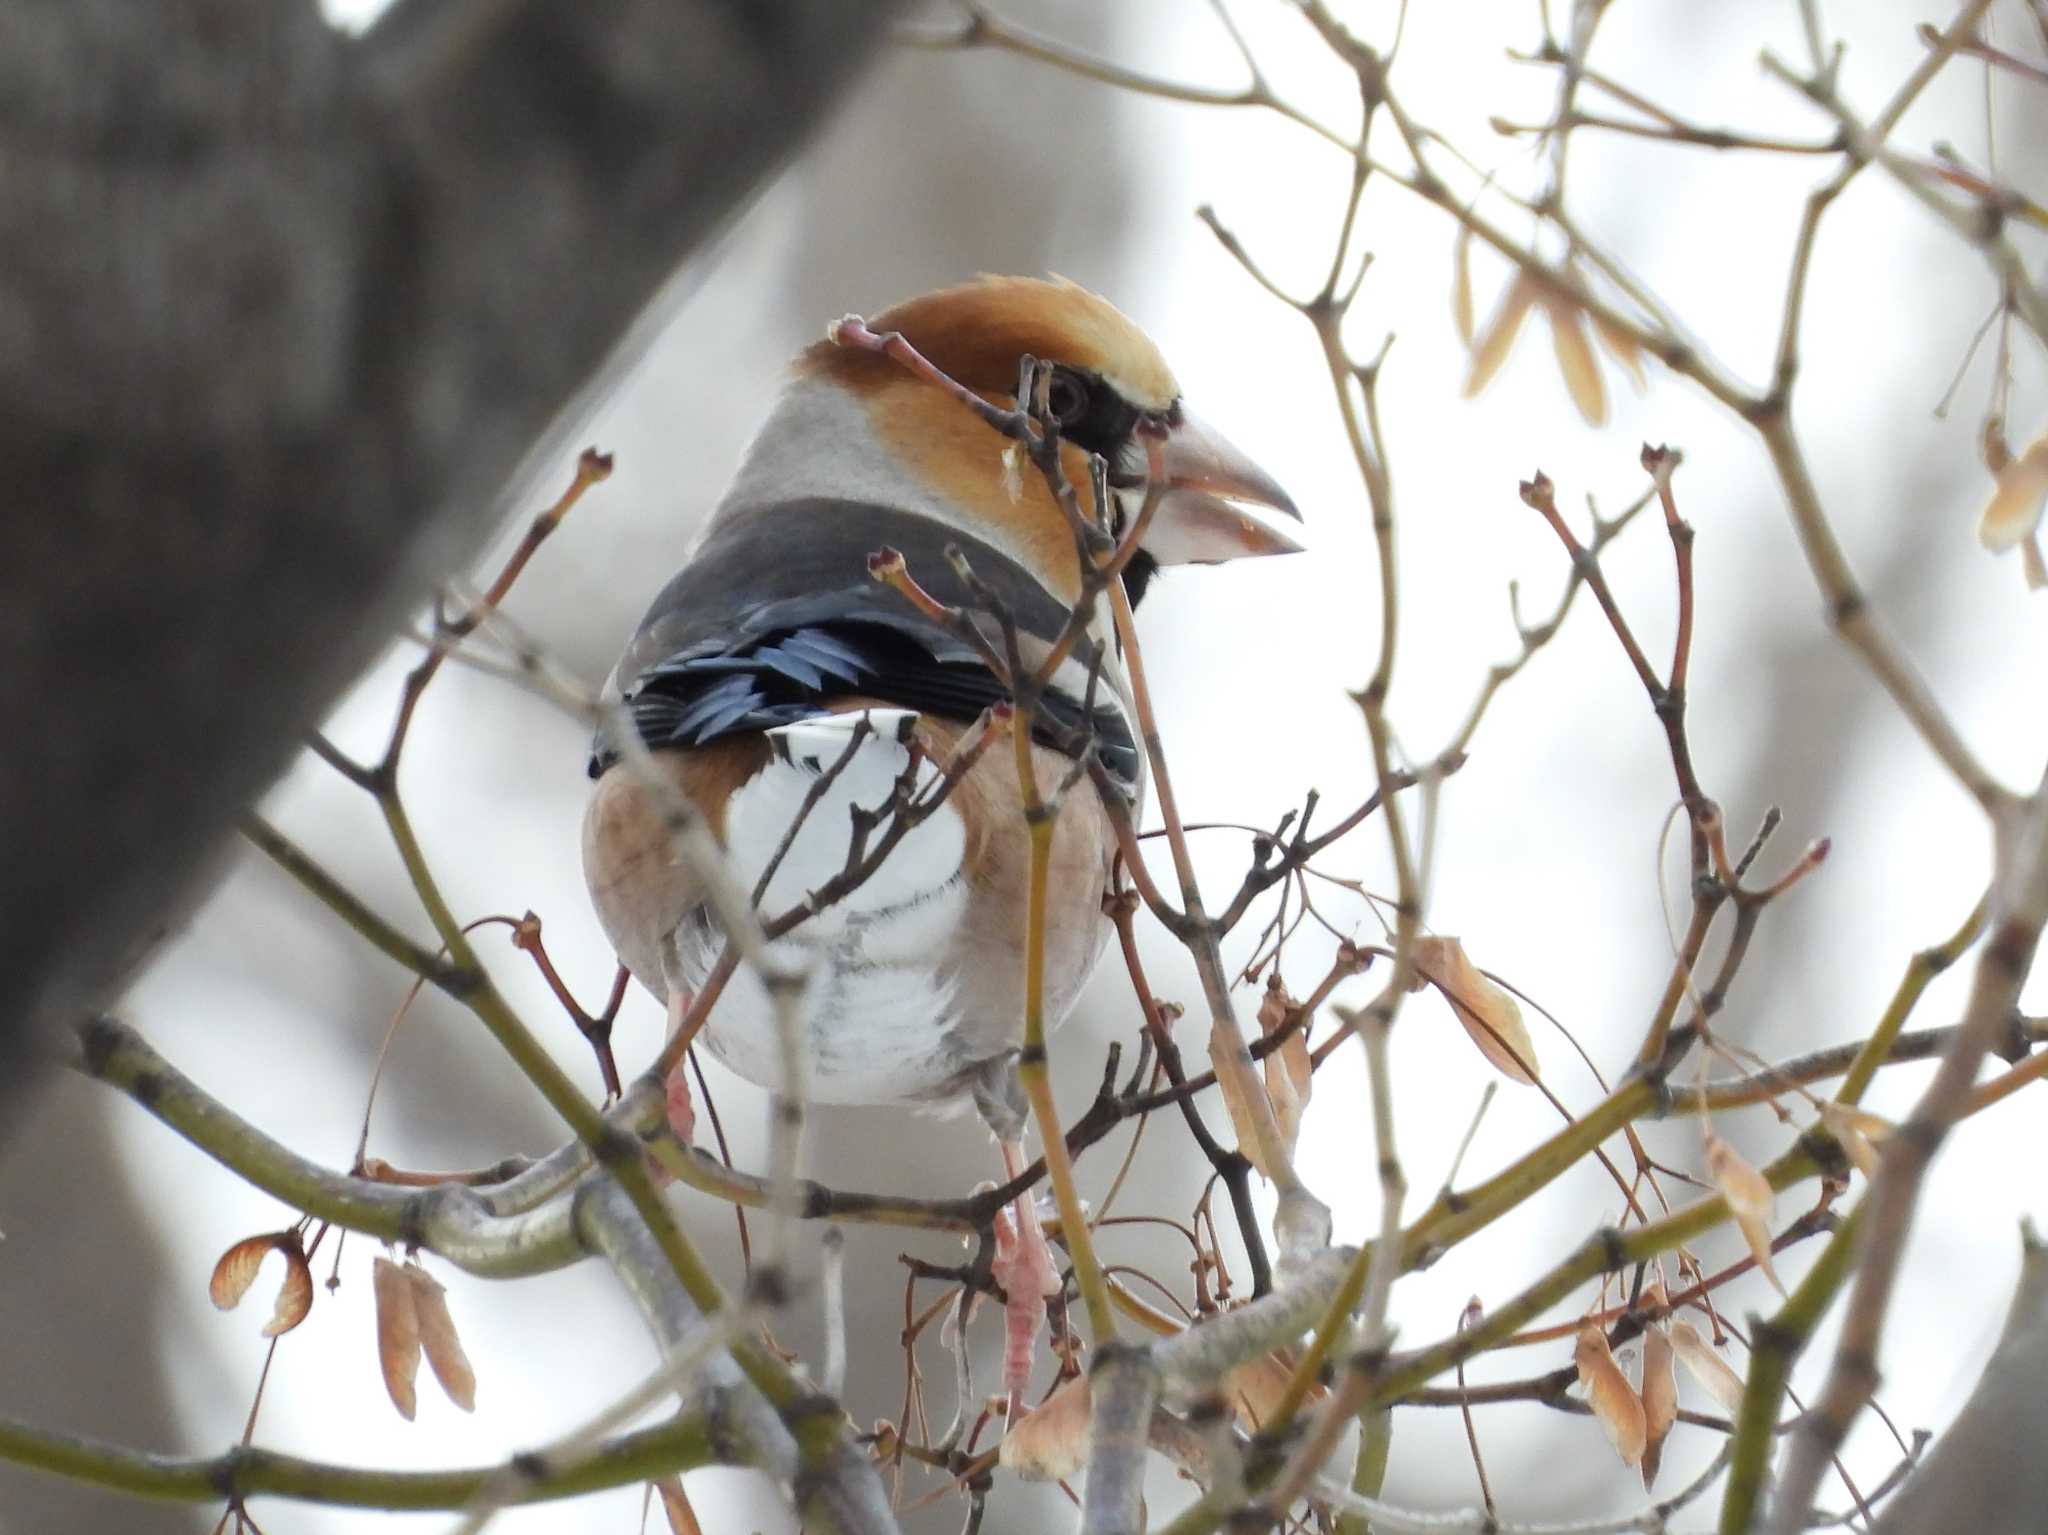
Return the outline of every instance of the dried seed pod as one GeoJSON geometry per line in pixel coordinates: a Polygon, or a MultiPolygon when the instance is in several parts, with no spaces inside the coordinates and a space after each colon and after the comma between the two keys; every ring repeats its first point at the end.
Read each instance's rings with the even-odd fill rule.
{"type": "Polygon", "coordinates": [[[1669,1323],[1668,1331],[1674,1352],[1691,1377],[1731,1416],[1739,1410],[1745,1389],[1742,1379],[1702,1337],[1690,1323],[1680,1318],[1669,1323]]]}
{"type": "Polygon", "coordinates": [[[1711,1177],[1734,1213],[1768,1221],[1774,1211],[1775,1195],[1768,1182],[1730,1143],[1709,1130],[1705,1137],[1705,1161],[1711,1177]]]}
{"type": "Polygon", "coordinates": [[[1584,312],[1574,303],[1554,293],[1545,293],[1544,306],[1552,333],[1554,350],[1565,386],[1579,412],[1590,426],[1602,426],[1607,418],[1607,403],[1604,383],[1586,324],[1584,312]]]}
{"type": "Polygon", "coordinates": [[[1821,1107],[1822,1124],[1835,1138],[1851,1161],[1866,1178],[1875,1176],[1878,1157],[1876,1146],[1891,1135],[1896,1127],[1883,1117],[1830,1100],[1821,1107]]]}
{"type": "Polygon", "coordinates": [[[1590,1322],[1580,1329],[1574,1348],[1574,1360],[1580,1380],[1587,1390],[1589,1404],[1624,1464],[1633,1467],[1640,1464],[1646,1447],[1647,1427],[1643,1403],[1614,1358],[1607,1340],[1599,1326],[1590,1322]]]}
{"type": "Polygon", "coordinates": [[[2020,456],[2005,465],[1998,475],[1996,490],[1981,515],[1977,535],[1985,548],[1995,553],[2006,552],[2031,537],[2039,526],[2048,496],[2048,436],[2036,439],[2020,456]]]}
{"type": "Polygon", "coordinates": [[[402,1417],[412,1422],[417,1410],[416,1378],[421,1354],[421,1343],[416,1291],[402,1266],[379,1255],[373,1262],[373,1292],[375,1303],[379,1363],[389,1396],[402,1417]]]}
{"type": "Polygon", "coordinates": [[[1781,1295],[1787,1292],[1772,1266],[1770,1221],[1774,1208],[1774,1193],[1765,1177],[1725,1140],[1708,1130],[1705,1139],[1705,1161],[1712,1180],[1726,1200],[1756,1264],[1781,1295]]]}
{"type": "Polygon", "coordinates": [[[264,1258],[273,1251],[285,1259],[286,1271],[270,1318],[261,1331],[264,1337],[276,1337],[295,1328],[308,1314],[315,1295],[310,1268],[297,1230],[288,1230],[249,1237],[231,1246],[217,1261],[209,1282],[209,1296],[218,1309],[229,1310],[237,1306],[252,1284],[264,1258]]]}
{"type": "Polygon", "coordinates": [[[1079,1375],[1059,1386],[1045,1402],[1008,1428],[1000,1445],[999,1462],[1026,1480],[1051,1481],[1070,1477],[1086,1465],[1091,1407],[1087,1377],[1079,1375]]]}
{"type": "MultiPolygon", "coordinates": [[[[1641,1359],[1641,1399],[1645,1417],[1646,1437],[1641,1467],[1644,1490],[1651,1490],[1659,1468],[1664,1444],[1677,1418],[1677,1395],[1674,1346],[1662,1321],[1647,1325],[1641,1359]]],[[[1655,1312],[1668,1304],[1662,1283],[1645,1286],[1641,1303],[1655,1312]]]]}
{"type": "MultiPolygon", "coordinates": [[[[1264,1057],[1262,1064],[1265,1087],[1284,1146],[1291,1155],[1297,1142],[1300,1124],[1313,1087],[1312,1065],[1305,1029],[1297,1028],[1273,1051],[1264,1057]]],[[[1257,1017],[1262,1036],[1271,1036],[1280,1030],[1298,1004],[1286,992],[1275,975],[1262,998],[1257,1017]]]]}
{"type": "Polygon", "coordinates": [[[1540,1069],[1534,1046],[1514,998],[1479,972],[1466,955],[1458,938],[1432,937],[1419,938],[1414,944],[1414,962],[1419,975],[1443,994],[1480,1051],[1504,1075],[1520,1084],[1533,1084],[1540,1069]]]}
{"type": "Polygon", "coordinates": [[[1623,368],[1628,372],[1635,387],[1639,392],[1647,387],[1647,375],[1643,359],[1643,351],[1632,333],[1614,324],[1596,312],[1589,315],[1595,336],[1602,348],[1623,368]]]}
{"type": "Polygon", "coordinates": [[[405,1266],[413,1288],[420,1344],[437,1381],[451,1401],[465,1412],[474,1412],[476,1382],[447,1305],[445,1288],[416,1263],[405,1266]]]}
{"type": "MultiPolygon", "coordinates": [[[[1224,1377],[1226,1393],[1246,1431],[1254,1432],[1271,1420],[1295,1369],[1296,1361],[1291,1351],[1282,1349],[1266,1353],[1233,1368],[1224,1377]]],[[[1306,1398],[1312,1403],[1327,1395],[1327,1388],[1315,1383],[1310,1387],[1306,1398]]]]}
{"type": "Polygon", "coordinates": [[[2004,471],[2013,460],[2005,430],[2005,421],[2002,413],[1994,412],[1987,415],[1980,429],[1980,457],[1986,469],[1995,476],[2004,471]]]}
{"type": "Polygon", "coordinates": [[[1472,346],[1474,333],[1474,308],[1470,264],[1470,229],[1461,224],[1454,239],[1452,252],[1453,282],[1451,299],[1454,327],[1461,343],[1469,350],[1472,346]]]}
{"type": "Polygon", "coordinates": [[[1253,1096],[1266,1092],[1259,1077],[1227,1068],[1213,1039],[1210,1058],[1216,1066],[1217,1085],[1233,1128],[1238,1149],[1261,1175],[1270,1179],[1274,1172],[1267,1164],[1264,1143],[1258,1132],[1258,1104],[1253,1096]]]}
{"type": "Polygon", "coordinates": [[[1518,270],[1472,345],[1469,367],[1463,393],[1465,398],[1473,398],[1485,388],[1505,361],[1530,310],[1539,299],[1541,288],[1526,272],[1518,270]]]}

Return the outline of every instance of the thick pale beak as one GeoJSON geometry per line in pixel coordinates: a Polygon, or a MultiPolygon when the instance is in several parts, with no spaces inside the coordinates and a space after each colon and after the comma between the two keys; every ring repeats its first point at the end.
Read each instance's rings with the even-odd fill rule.
{"type": "Polygon", "coordinates": [[[1300,523],[1301,515],[1284,490],[1236,447],[1183,408],[1179,422],[1169,433],[1162,451],[1166,490],[1141,546],[1162,564],[1212,564],[1246,556],[1299,552],[1303,546],[1272,519],[1255,514],[1254,507],[1300,523]]]}

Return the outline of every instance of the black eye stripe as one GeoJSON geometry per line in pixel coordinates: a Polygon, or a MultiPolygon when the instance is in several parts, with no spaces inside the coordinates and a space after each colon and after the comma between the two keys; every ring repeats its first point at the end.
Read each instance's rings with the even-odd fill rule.
{"type": "MultiPolygon", "coordinates": [[[[1096,374],[1077,367],[1058,365],[1048,386],[1047,403],[1059,408],[1061,435],[1078,446],[1107,460],[1111,485],[1123,490],[1144,484],[1146,477],[1141,458],[1136,468],[1127,461],[1138,426],[1149,418],[1155,431],[1177,425],[1182,411],[1178,399],[1164,411],[1142,411],[1096,374]],[[1078,401],[1067,398],[1078,391],[1078,401]]],[[[1157,558],[1141,547],[1124,567],[1121,579],[1133,608],[1139,604],[1159,569],[1157,558]]],[[[1125,507],[1120,498],[1113,503],[1112,520],[1115,533],[1121,537],[1125,519],[1125,507]]]]}
{"type": "Polygon", "coordinates": [[[1083,401],[1071,420],[1062,421],[1062,434],[1081,448],[1114,461],[1119,451],[1129,440],[1143,413],[1094,373],[1078,368],[1063,366],[1055,370],[1055,382],[1079,390],[1083,401]]]}

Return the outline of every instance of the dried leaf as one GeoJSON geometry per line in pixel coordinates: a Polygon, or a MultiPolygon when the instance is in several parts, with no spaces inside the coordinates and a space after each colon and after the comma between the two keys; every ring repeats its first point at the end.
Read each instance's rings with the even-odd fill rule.
{"type": "Polygon", "coordinates": [[[1851,1161],[1866,1178],[1875,1176],[1878,1157],[1876,1146],[1893,1133],[1895,1126],[1883,1117],[1832,1100],[1822,1105],[1821,1114],[1823,1125],[1835,1138],[1851,1161]]]}
{"type": "Polygon", "coordinates": [[[1489,384],[1508,356],[1529,312],[1540,296],[1540,286],[1519,269],[1473,343],[1463,394],[1468,399],[1476,396],[1489,384]]]}
{"type": "Polygon", "coordinates": [[[1766,1178],[1724,1139],[1708,1130],[1705,1140],[1705,1161],[1713,1182],[1724,1196],[1756,1264],[1781,1295],[1787,1293],[1772,1264],[1770,1223],[1774,1208],[1774,1194],[1766,1178]]]}
{"type": "Polygon", "coordinates": [[[1432,936],[1416,940],[1413,959],[1419,974],[1443,993],[1478,1048],[1503,1075],[1524,1085],[1533,1084],[1541,1067],[1516,1001],[1476,969],[1466,955],[1458,939],[1432,936]]]}
{"type": "Polygon", "coordinates": [[[416,1292],[403,1267],[379,1255],[373,1262],[373,1291],[375,1303],[379,1362],[389,1396],[402,1417],[411,1422],[417,1413],[416,1380],[421,1351],[416,1292]]]}
{"type": "MultiPolygon", "coordinates": [[[[1641,1362],[1641,1399],[1645,1417],[1646,1437],[1641,1466],[1644,1490],[1651,1490],[1661,1462],[1662,1447],[1676,1420],[1677,1402],[1674,1346],[1662,1322],[1646,1327],[1641,1362]]],[[[1661,1283],[1644,1288],[1643,1304],[1657,1310],[1667,1304],[1661,1283]]]]}
{"type": "Polygon", "coordinates": [[[1730,1415],[1739,1410],[1745,1390],[1743,1380],[1701,1336],[1690,1322],[1675,1318],[1669,1325],[1668,1332],[1674,1352],[1689,1374],[1730,1415]]]}
{"type": "Polygon", "coordinates": [[[1587,423],[1596,427],[1604,424],[1607,417],[1606,392],[1596,356],[1586,326],[1583,311],[1576,305],[1553,293],[1545,295],[1544,306],[1552,333],[1554,350],[1565,385],[1574,403],[1587,423]]]}
{"type": "Polygon", "coordinates": [[[655,1481],[652,1485],[661,1500],[671,1535],[702,1535],[702,1528],[686,1495],[680,1477],[672,1475],[655,1481]]]}
{"type": "Polygon", "coordinates": [[[1614,1358],[1604,1333],[1597,1325],[1589,1323],[1580,1329],[1574,1348],[1574,1360],[1581,1383],[1586,1387],[1589,1404],[1624,1464],[1633,1467],[1639,1465],[1645,1452],[1647,1433],[1644,1405],[1614,1358]]]}
{"type": "Polygon", "coordinates": [[[1596,337],[1602,348],[1623,368],[1628,372],[1635,387],[1639,392],[1647,387],[1647,375],[1643,359],[1643,352],[1634,335],[1594,312],[1589,316],[1596,337]]]}
{"type": "Polygon", "coordinates": [[[1452,255],[1453,269],[1452,309],[1455,328],[1460,342],[1470,350],[1474,334],[1474,307],[1470,266],[1470,229],[1461,224],[1454,239],[1452,255]]]}
{"type": "Polygon", "coordinates": [[[464,1412],[475,1411],[475,1376],[458,1337],[446,1300],[445,1288],[417,1264],[408,1264],[405,1270],[414,1289],[419,1341],[433,1374],[450,1400],[464,1412]]]}
{"type": "Polygon", "coordinates": [[[2019,457],[2011,461],[1998,475],[1996,491],[1980,517],[1978,536],[1984,547],[1995,553],[2006,552],[2031,537],[2040,523],[2048,493],[2048,436],[2036,439],[2019,457]]]}
{"type": "MultiPolygon", "coordinates": [[[[1305,1029],[1297,1028],[1262,1062],[1266,1091],[1284,1144],[1290,1155],[1296,1146],[1302,1116],[1312,1093],[1312,1065],[1305,1029]]],[[[1276,975],[1268,984],[1256,1017],[1263,1036],[1269,1037],[1280,1031],[1298,1005],[1285,991],[1276,975]]]]}
{"type": "Polygon", "coordinates": [[[218,1309],[229,1310],[237,1306],[252,1284],[265,1256],[274,1251],[283,1256],[287,1268],[270,1318],[261,1332],[264,1337],[277,1337],[299,1325],[308,1314],[315,1295],[310,1268],[297,1231],[287,1230],[249,1237],[231,1246],[218,1260],[209,1283],[209,1296],[218,1309]]]}
{"type": "Polygon", "coordinates": [[[1044,1403],[1009,1427],[1000,1445],[999,1462],[1026,1480],[1050,1481],[1064,1479],[1077,1473],[1086,1464],[1091,1410],[1087,1378],[1079,1375],[1060,1386],[1044,1403]]]}

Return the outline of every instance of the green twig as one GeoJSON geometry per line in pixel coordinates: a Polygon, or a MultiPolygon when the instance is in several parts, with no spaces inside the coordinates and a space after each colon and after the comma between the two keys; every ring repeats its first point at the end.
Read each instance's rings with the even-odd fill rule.
{"type": "Polygon", "coordinates": [[[1743,1399],[1738,1412],[1719,1529],[1722,1535],[1746,1535],[1757,1512],[1778,1427],[1778,1417],[1793,1365],[1850,1273],[1862,1214],[1861,1204],[1844,1218],[1816,1261],[1773,1318],[1751,1318],[1751,1360],[1743,1399]]]}
{"type": "MultiPolygon", "coordinates": [[[[396,1471],[337,1465],[241,1445],[212,1458],[181,1458],[157,1455],[0,1419],[0,1459],[118,1493],[170,1502],[205,1503],[225,1498],[236,1505],[254,1496],[275,1496],[311,1503],[370,1509],[424,1511],[461,1509],[508,1472],[505,1465],[437,1471],[396,1471]]],[[[694,1413],[624,1435],[561,1466],[549,1466],[544,1456],[522,1455],[509,1464],[520,1467],[516,1502],[538,1503],[609,1489],[720,1462],[717,1436],[702,1415],[694,1413]]]]}

